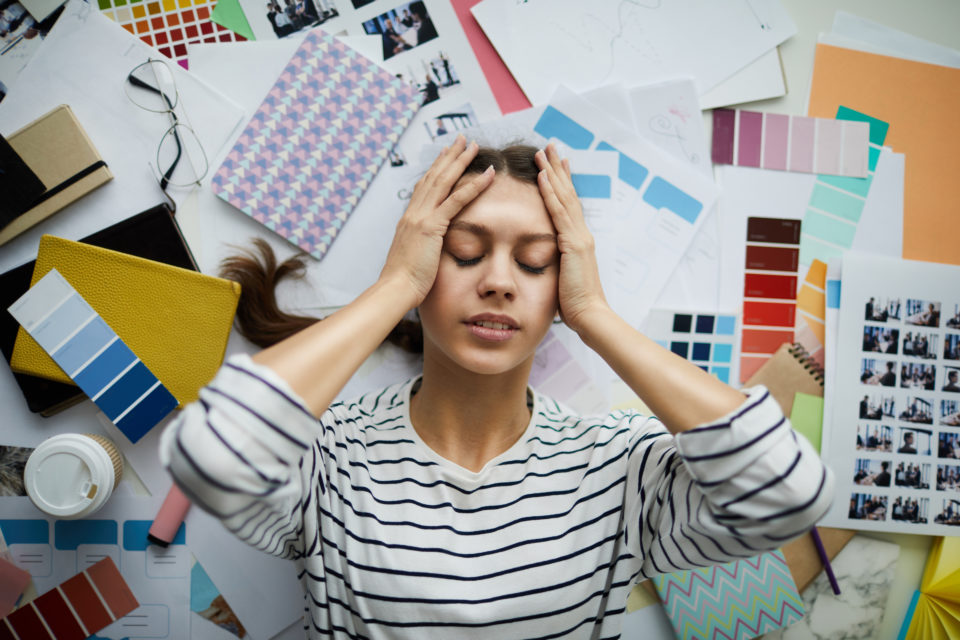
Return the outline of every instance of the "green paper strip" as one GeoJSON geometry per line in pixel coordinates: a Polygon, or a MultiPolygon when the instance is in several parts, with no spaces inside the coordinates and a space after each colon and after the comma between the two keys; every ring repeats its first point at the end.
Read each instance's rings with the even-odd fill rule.
{"type": "Polygon", "coordinates": [[[824,398],[798,392],[795,395],[790,418],[793,428],[807,438],[819,453],[821,445],[824,398]]]}
{"type": "Polygon", "coordinates": [[[231,30],[252,41],[256,39],[238,0],[218,0],[214,9],[210,17],[211,21],[231,30]]]}

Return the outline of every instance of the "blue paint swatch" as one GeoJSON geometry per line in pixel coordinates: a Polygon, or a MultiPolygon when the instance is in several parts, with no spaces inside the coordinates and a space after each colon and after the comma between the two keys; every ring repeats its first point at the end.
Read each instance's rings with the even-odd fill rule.
{"type": "Polygon", "coordinates": [[[709,315],[700,315],[697,317],[696,328],[696,333],[705,334],[712,334],[714,325],[714,317],[709,315]]]}
{"type": "Polygon", "coordinates": [[[728,363],[732,361],[732,345],[725,343],[715,343],[713,350],[713,357],[716,362],[728,363]]]}
{"type": "Polygon", "coordinates": [[[693,343],[691,359],[697,361],[710,361],[710,356],[711,347],[710,343],[693,343]]]}
{"type": "Polygon", "coordinates": [[[660,177],[654,177],[643,195],[643,200],[657,209],[667,209],[691,224],[695,224],[703,206],[701,202],[660,177]]]}
{"type": "Polygon", "coordinates": [[[716,331],[717,335],[734,335],[736,322],[736,318],[733,316],[718,316],[716,320],[716,331]]]}
{"type": "MultiPolygon", "coordinates": [[[[154,521],[146,520],[128,520],[123,523],[123,548],[127,551],[145,551],[149,544],[147,534],[154,521]]],[[[175,545],[185,545],[185,523],[182,522],[170,544],[175,545]]]]}
{"type": "Polygon", "coordinates": [[[841,292],[841,280],[827,280],[826,285],[826,307],[833,309],[839,309],[841,292]]]}
{"type": "Polygon", "coordinates": [[[588,150],[594,139],[593,133],[554,107],[548,105],[534,127],[534,131],[546,138],[556,138],[574,149],[588,150]]]}
{"type": "Polygon", "coordinates": [[[679,333],[686,333],[690,331],[692,322],[692,316],[687,314],[675,314],[673,322],[673,331],[679,333]]]}
{"type": "Polygon", "coordinates": [[[601,198],[610,199],[612,192],[612,184],[609,176],[598,174],[588,174],[572,173],[571,178],[573,185],[578,196],[582,198],[601,198]]]}
{"type": "Polygon", "coordinates": [[[0,527],[7,545],[20,544],[49,544],[50,540],[49,527],[49,521],[42,519],[0,519],[0,527]]]}
{"type": "Polygon", "coordinates": [[[9,308],[10,312],[37,342],[132,442],[136,442],[175,408],[179,403],[156,377],[130,350],[104,321],[54,268],[9,308]]]}
{"type": "Polygon", "coordinates": [[[670,348],[672,352],[684,358],[687,358],[688,350],[688,343],[685,342],[673,341],[670,348]]]}
{"type": "Polygon", "coordinates": [[[729,367],[714,366],[710,368],[710,372],[718,377],[723,383],[729,384],[730,380],[730,371],[729,367]]]}
{"type": "Polygon", "coordinates": [[[79,545],[90,544],[111,544],[116,545],[118,541],[118,526],[116,520],[58,520],[54,523],[55,529],[55,548],[59,550],[68,550],[75,551],[79,545]]]}

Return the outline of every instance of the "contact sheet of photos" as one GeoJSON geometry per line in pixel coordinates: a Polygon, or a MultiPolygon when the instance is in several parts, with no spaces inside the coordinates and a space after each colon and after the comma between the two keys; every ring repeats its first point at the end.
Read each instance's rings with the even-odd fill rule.
{"type": "Polygon", "coordinates": [[[837,488],[834,503],[823,523],[831,526],[940,535],[960,535],[960,267],[850,254],[843,261],[836,373],[828,391],[835,393],[834,410],[824,440],[823,457],[836,476],[837,488]]]}

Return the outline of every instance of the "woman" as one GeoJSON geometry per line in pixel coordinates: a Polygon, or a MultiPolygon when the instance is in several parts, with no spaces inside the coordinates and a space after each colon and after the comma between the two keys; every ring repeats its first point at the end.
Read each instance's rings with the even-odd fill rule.
{"type": "Polygon", "coordinates": [[[241,538],[263,550],[298,561],[306,594],[305,625],[310,637],[522,638],[619,636],[628,591],[638,579],[677,569],[754,556],[806,531],[829,506],[833,481],[808,443],[794,434],[772,397],[762,387],[744,395],[645,338],[611,311],[602,294],[593,246],[566,164],[552,147],[482,151],[459,136],[417,184],[377,282],[344,309],[249,358],[234,357],[164,435],[162,456],[179,484],[201,506],[216,514],[241,538]],[[526,386],[534,352],[559,310],[560,317],[612,366],[660,418],[622,412],[593,418],[581,417],[526,386]],[[409,310],[417,308],[423,329],[423,375],[343,404],[333,400],[347,380],[409,310]]]}

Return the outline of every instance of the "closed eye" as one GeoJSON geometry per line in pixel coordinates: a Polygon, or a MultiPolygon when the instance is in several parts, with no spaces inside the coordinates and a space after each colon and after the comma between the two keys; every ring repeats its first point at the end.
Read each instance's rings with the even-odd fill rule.
{"type": "Polygon", "coordinates": [[[452,256],[458,266],[462,267],[471,266],[479,263],[482,257],[482,255],[475,258],[467,259],[462,259],[455,256],[452,256]]]}
{"type": "Polygon", "coordinates": [[[545,273],[547,266],[540,267],[536,267],[525,264],[518,261],[517,262],[521,269],[534,274],[541,274],[545,273]]]}

